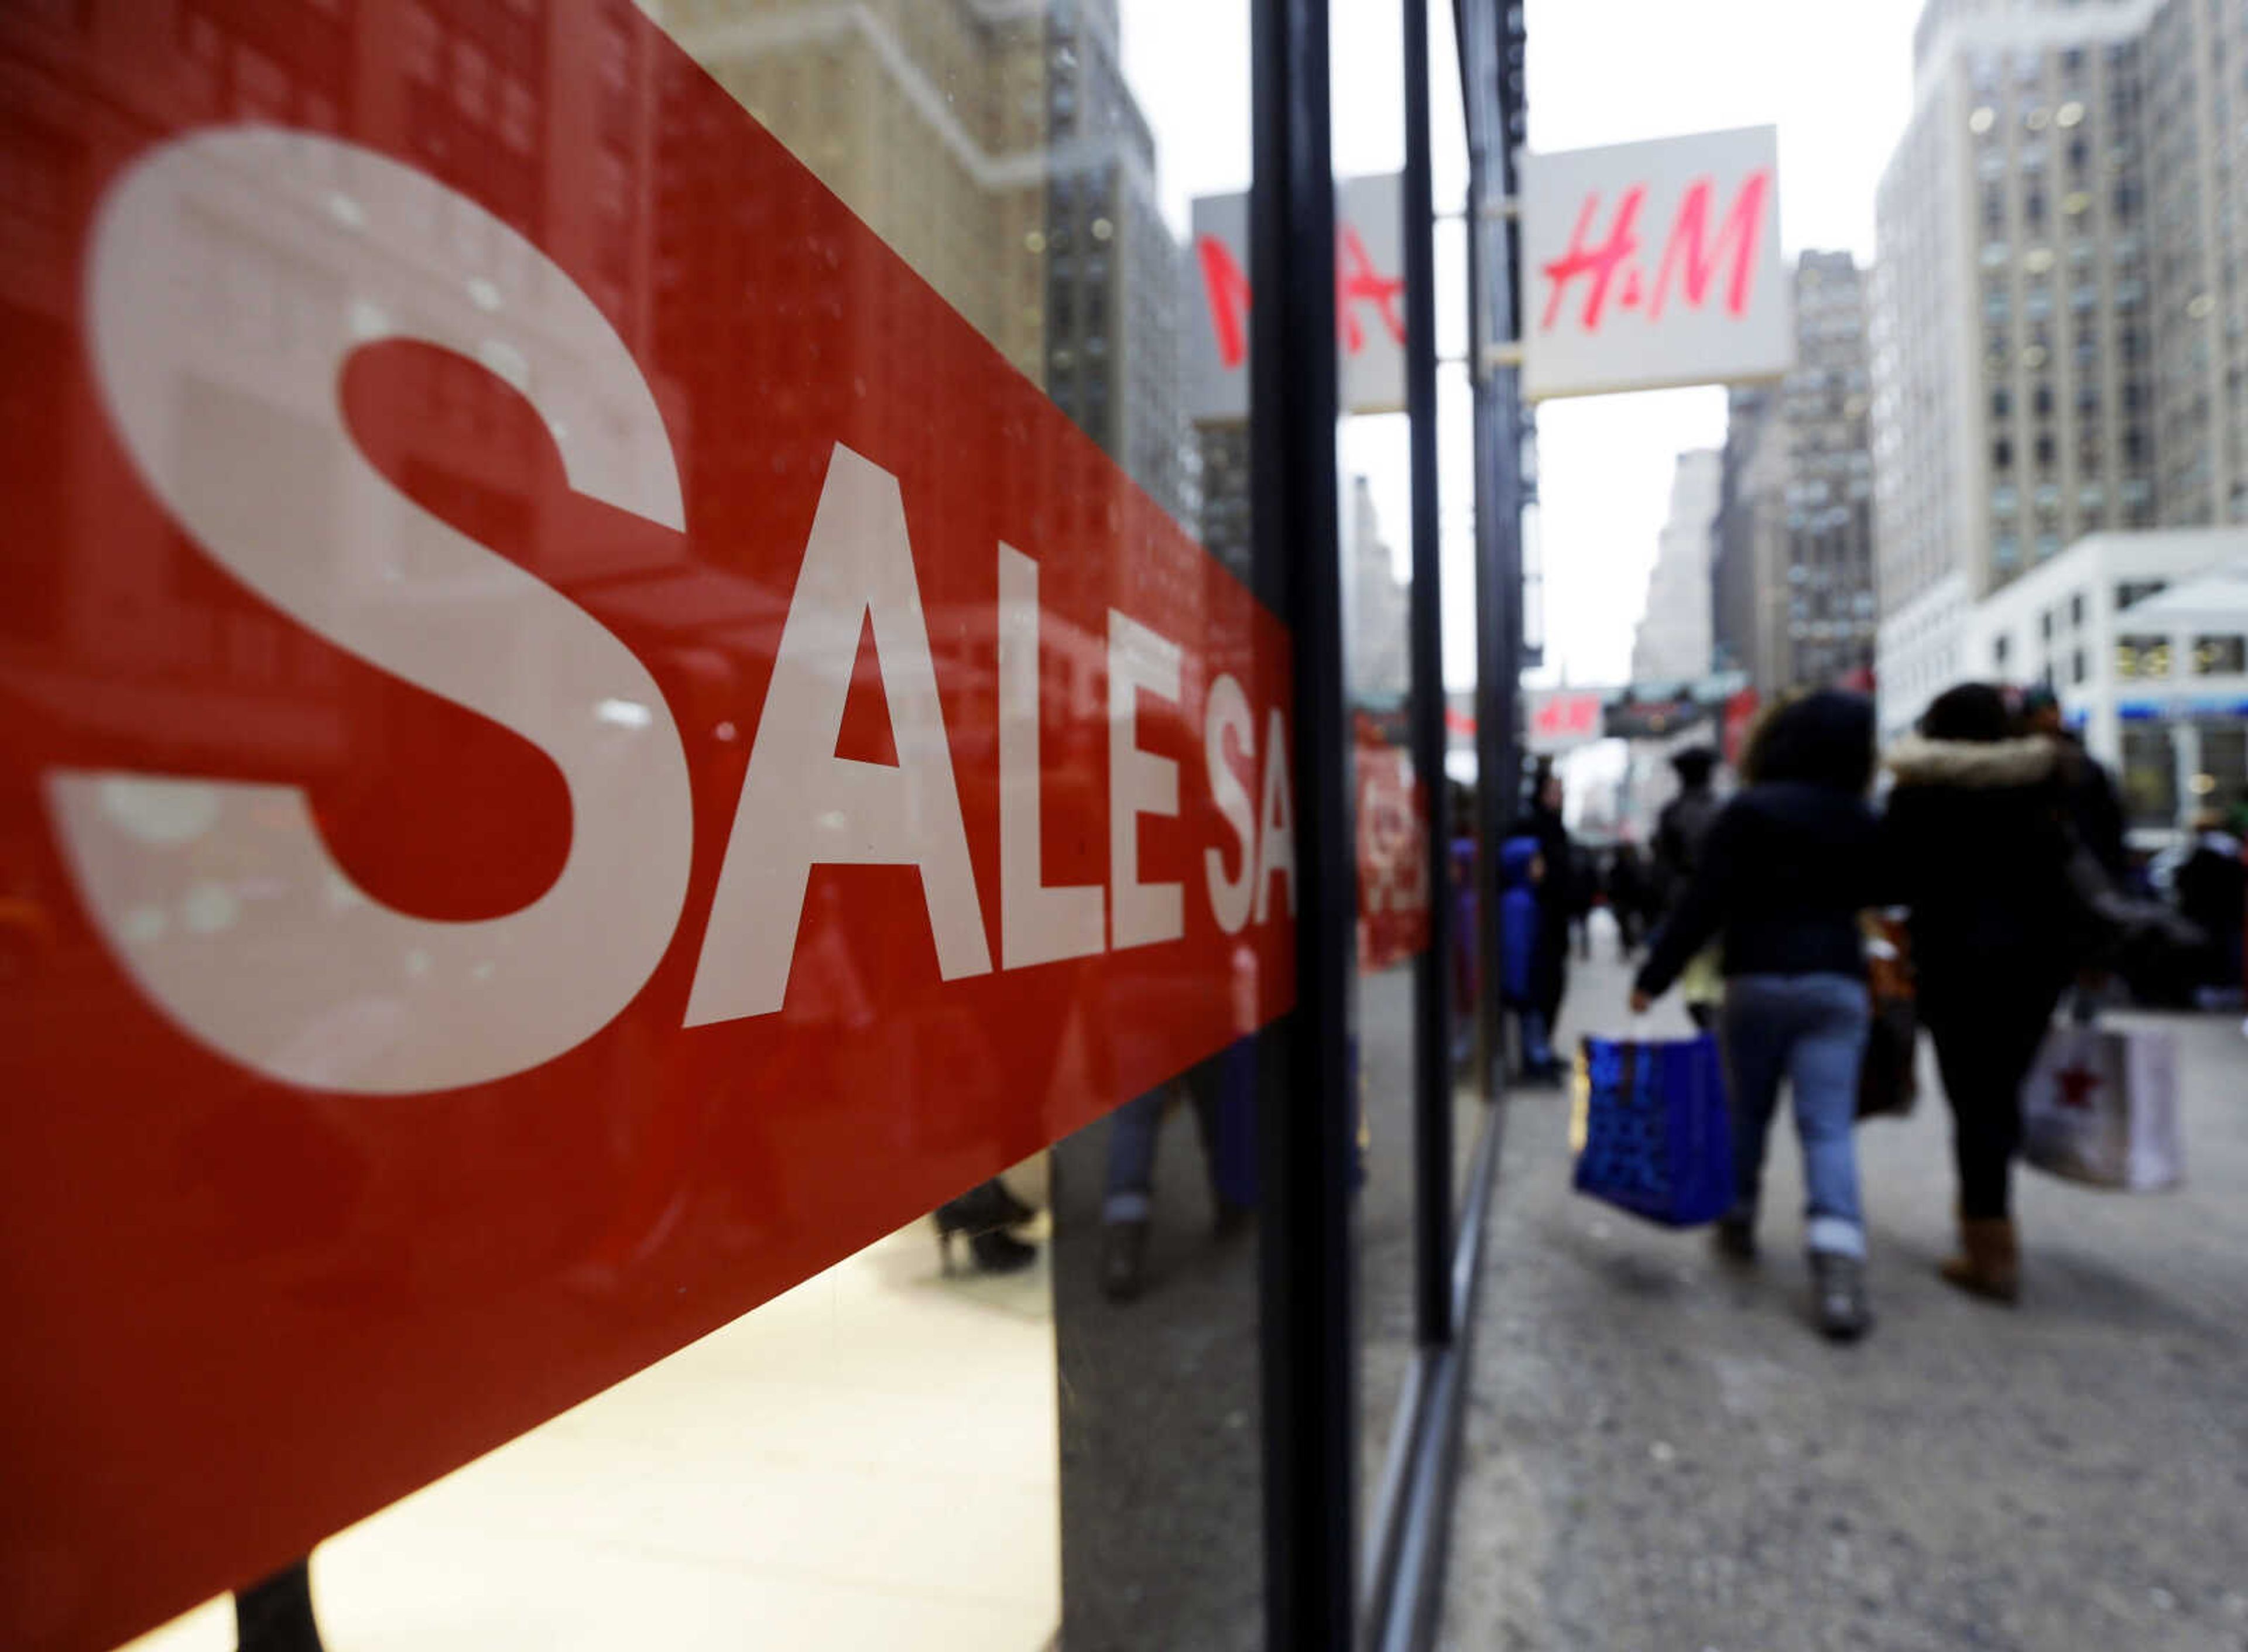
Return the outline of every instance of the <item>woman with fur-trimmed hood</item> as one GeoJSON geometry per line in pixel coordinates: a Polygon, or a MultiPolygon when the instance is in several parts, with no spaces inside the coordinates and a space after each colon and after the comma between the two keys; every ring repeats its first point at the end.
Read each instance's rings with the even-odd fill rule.
{"type": "Polygon", "coordinates": [[[1920,1017],[1931,1033],[1954,1123],[1962,1251],[1943,1265],[1944,1278],[1976,1295],[2011,1303],[2018,1294],[2018,1244],[2011,1209],[2011,1169],[2021,1137],[2020,1092],[2061,997],[2087,949],[2068,869],[2073,852],[2060,749],[2053,740],[2024,736],[1999,689],[1985,684],[1964,684],[1937,697],[1922,717],[1918,736],[1899,743],[1885,759],[1895,782],[1883,824],[1884,860],[1895,899],[1909,904],[1920,1017]]]}

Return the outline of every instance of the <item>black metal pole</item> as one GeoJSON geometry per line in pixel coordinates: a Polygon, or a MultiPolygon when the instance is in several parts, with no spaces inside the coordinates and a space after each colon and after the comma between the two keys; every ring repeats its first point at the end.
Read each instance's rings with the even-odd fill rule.
{"type": "Polygon", "coordinates": [[[1410,442],[1412,583],[1410,604],[1414,764],[1426,799],[1428,922],[1426,947],[1415,961],[1415,1281],[1417,1338],[1423,1346],[1445,1344],[1452,1336],[1449,1283],[1451,1248],[1453,1131],[1450,840],[1445,759],[1448,744],[1443,670],[1437,449],[1436,356],[1428,0],[1402,0],[1406,152],[1402,189],[1406,321],[1406,382],[1410,442]]]}
{"type": "Polygon", "coordinates": [[[1347,1649],[1352,1645],[1356,1409],[1349,1217],[1354,1122],[1348,1016],[1356,902],[1338,537],[1336,249],[1330,132],[1328,9],[1325,0],[1253,0],[1252,31],[1251,352],[1251,516],[1257,559],[1280,572],[1293,650],[1292,740],[1298,864],[1295,1003],[1285,1035],[1287,1104],[1260,1108],[1260,1347],[1264,1432],[1266,1635],[1269,1648],[1347,1649]]]}
{"type": "Polygon", "coordinates": [[[1470,3],[1456,6],[1470,147],[1469,201],[1476,494],[1478,767],[1477,874],[1479,1054],[1484,1095],[1494,1101],[1503,1095],[1507,1078],[1498,956],[1498,849],[1513,822],[1520,780],[1518,687],[1522,636],[1520,435],[1516,371],[1484,356],[1486,346],[1501,350],[1518,337],[1513,236],[1498,216],[1512,194],[1511,112],[1519,103],[1518,65],[1506,37],[1518,33],[1518,5],[1503,20],[1498,6],[1470,3]]]}

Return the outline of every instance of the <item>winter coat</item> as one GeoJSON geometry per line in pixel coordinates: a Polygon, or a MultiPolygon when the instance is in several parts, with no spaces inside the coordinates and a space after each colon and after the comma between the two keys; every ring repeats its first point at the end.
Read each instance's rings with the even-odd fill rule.
{"type": "Polygon", "coordinates": [[[1970,1011],[1978,996],[1992,989],[2057,997],[2090,949],[2087,915],[2068,873],[2075,850],[2060,748],[2042,737],[1984,743],[1933,741],[1913,736],[1892,749],[1886,760],[1895,781],[1881,826],[1887,901],[1910,906],[1909,929],[1921,1000],[1933,1011],[1953,1004],[1970,1011]]]}
{"type": "Polygon", "coordinates": [[[1537,892],[1539,917],[1539,941],[1531,1002],[1544,1011],[1549,1021],[1556,1020],[1566,990],[1573,915],[1579,911],[1575,847],[1558,812],[1541,805],[1532,808],[1520,828],[1534,837],[1544,862],[1546,879],[1537,892]]]}
{"type": "Polygon", "coordinates": [[[2175,885],[2180,914],[2204,932],[2215,957],[2226,963],[2231,960],[2244,926],[2244,905],[2248,905],[2248,865],[2244,865],[2240,842],[2225,833],[2210,830],[2198,835],[2193,849],[2176,874],[2175,885]]]}
{"type": "Polygon", "coordinates": [[[2074,735],[2054,736],[2061,743],[2058,771],[2070,822],[2079,841],[2092,855],[2112,885],[2121,890],[2128,886],[2129,874],[2125,812],[2114,782],[2106,768],[2087,752],[2074,735]]]}
{"type": "Polygon", "coordinates": [[[1544,915],[1539,893],[1529,876],[1532,864],[1541,853],[1537,839],[1525,836],[1511,839],[1502,847],[1500,861],[1502,890],[1499,906],[1500,988],[1504,1002],[1513,1008],[1535,1007],[1539,1001],[1538,956],[1544,915]]]}
{"type": "Polygon", "coordinates": [[[1862,976],[1865,965],[1859,914],[1881,901],[1877,818],[1861,797],[1834,787],[1791,780],[1751,785],[1722,806],[1702,843],[1696,869],[1679,902],[1654,940],[1636,985],[1652,998],[1665,991],[1713,935],[1720,936],[1725,976],[1829,974],[1862,976]]]}
{"type": "Polygon", "coordinates": [[[1654,846],[1655,868],[1654,900],[1659,910],[1667,912],[1676,908],[1690,885],[1703,842],[1720,810],[1720,802],[1707,784],[1687,789],[1666,804],[1659,815],[1654,846]]]}

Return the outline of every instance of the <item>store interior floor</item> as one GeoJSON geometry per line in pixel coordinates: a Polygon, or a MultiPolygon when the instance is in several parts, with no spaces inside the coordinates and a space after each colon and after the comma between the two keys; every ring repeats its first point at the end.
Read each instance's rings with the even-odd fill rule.
{"type": "MultiPolygon", "coordinates": [[[[1051,1642],[1060,1617],[1056,1368],[1048,1244],[1028,1271],[1002,1277],[941,1273],[934,1228],[925,1219],[886,1238],[709,1337],[329,1540],[312,1560],[315,1596],[328,1652],[561,1652],[767,1647],[1033,1652],[1051,1642]]],[[[236,1643],[230,1602],[223,1596],[134,1643],[131,1652],[230,1652],[236,1643]]],[[[1031,1195],[1043,1169],[1010,1177],[1031,1195]]]]}

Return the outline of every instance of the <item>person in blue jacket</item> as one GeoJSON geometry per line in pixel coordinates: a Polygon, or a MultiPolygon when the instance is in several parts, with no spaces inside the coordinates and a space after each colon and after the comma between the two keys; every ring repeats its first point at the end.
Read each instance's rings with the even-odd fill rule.
{"type": "Polygon", "coordinates": [[[1538,838],[1525,835],[1507,840],[1500,854],[1499,956],[1501,1000],[1515,1014],[1523,1076],[1549,1080],[1557,1076],[1560,1066],[1552,1049],[1539,962],[1546,915],[1540,892],[1546,873],[1538,838]]]}

